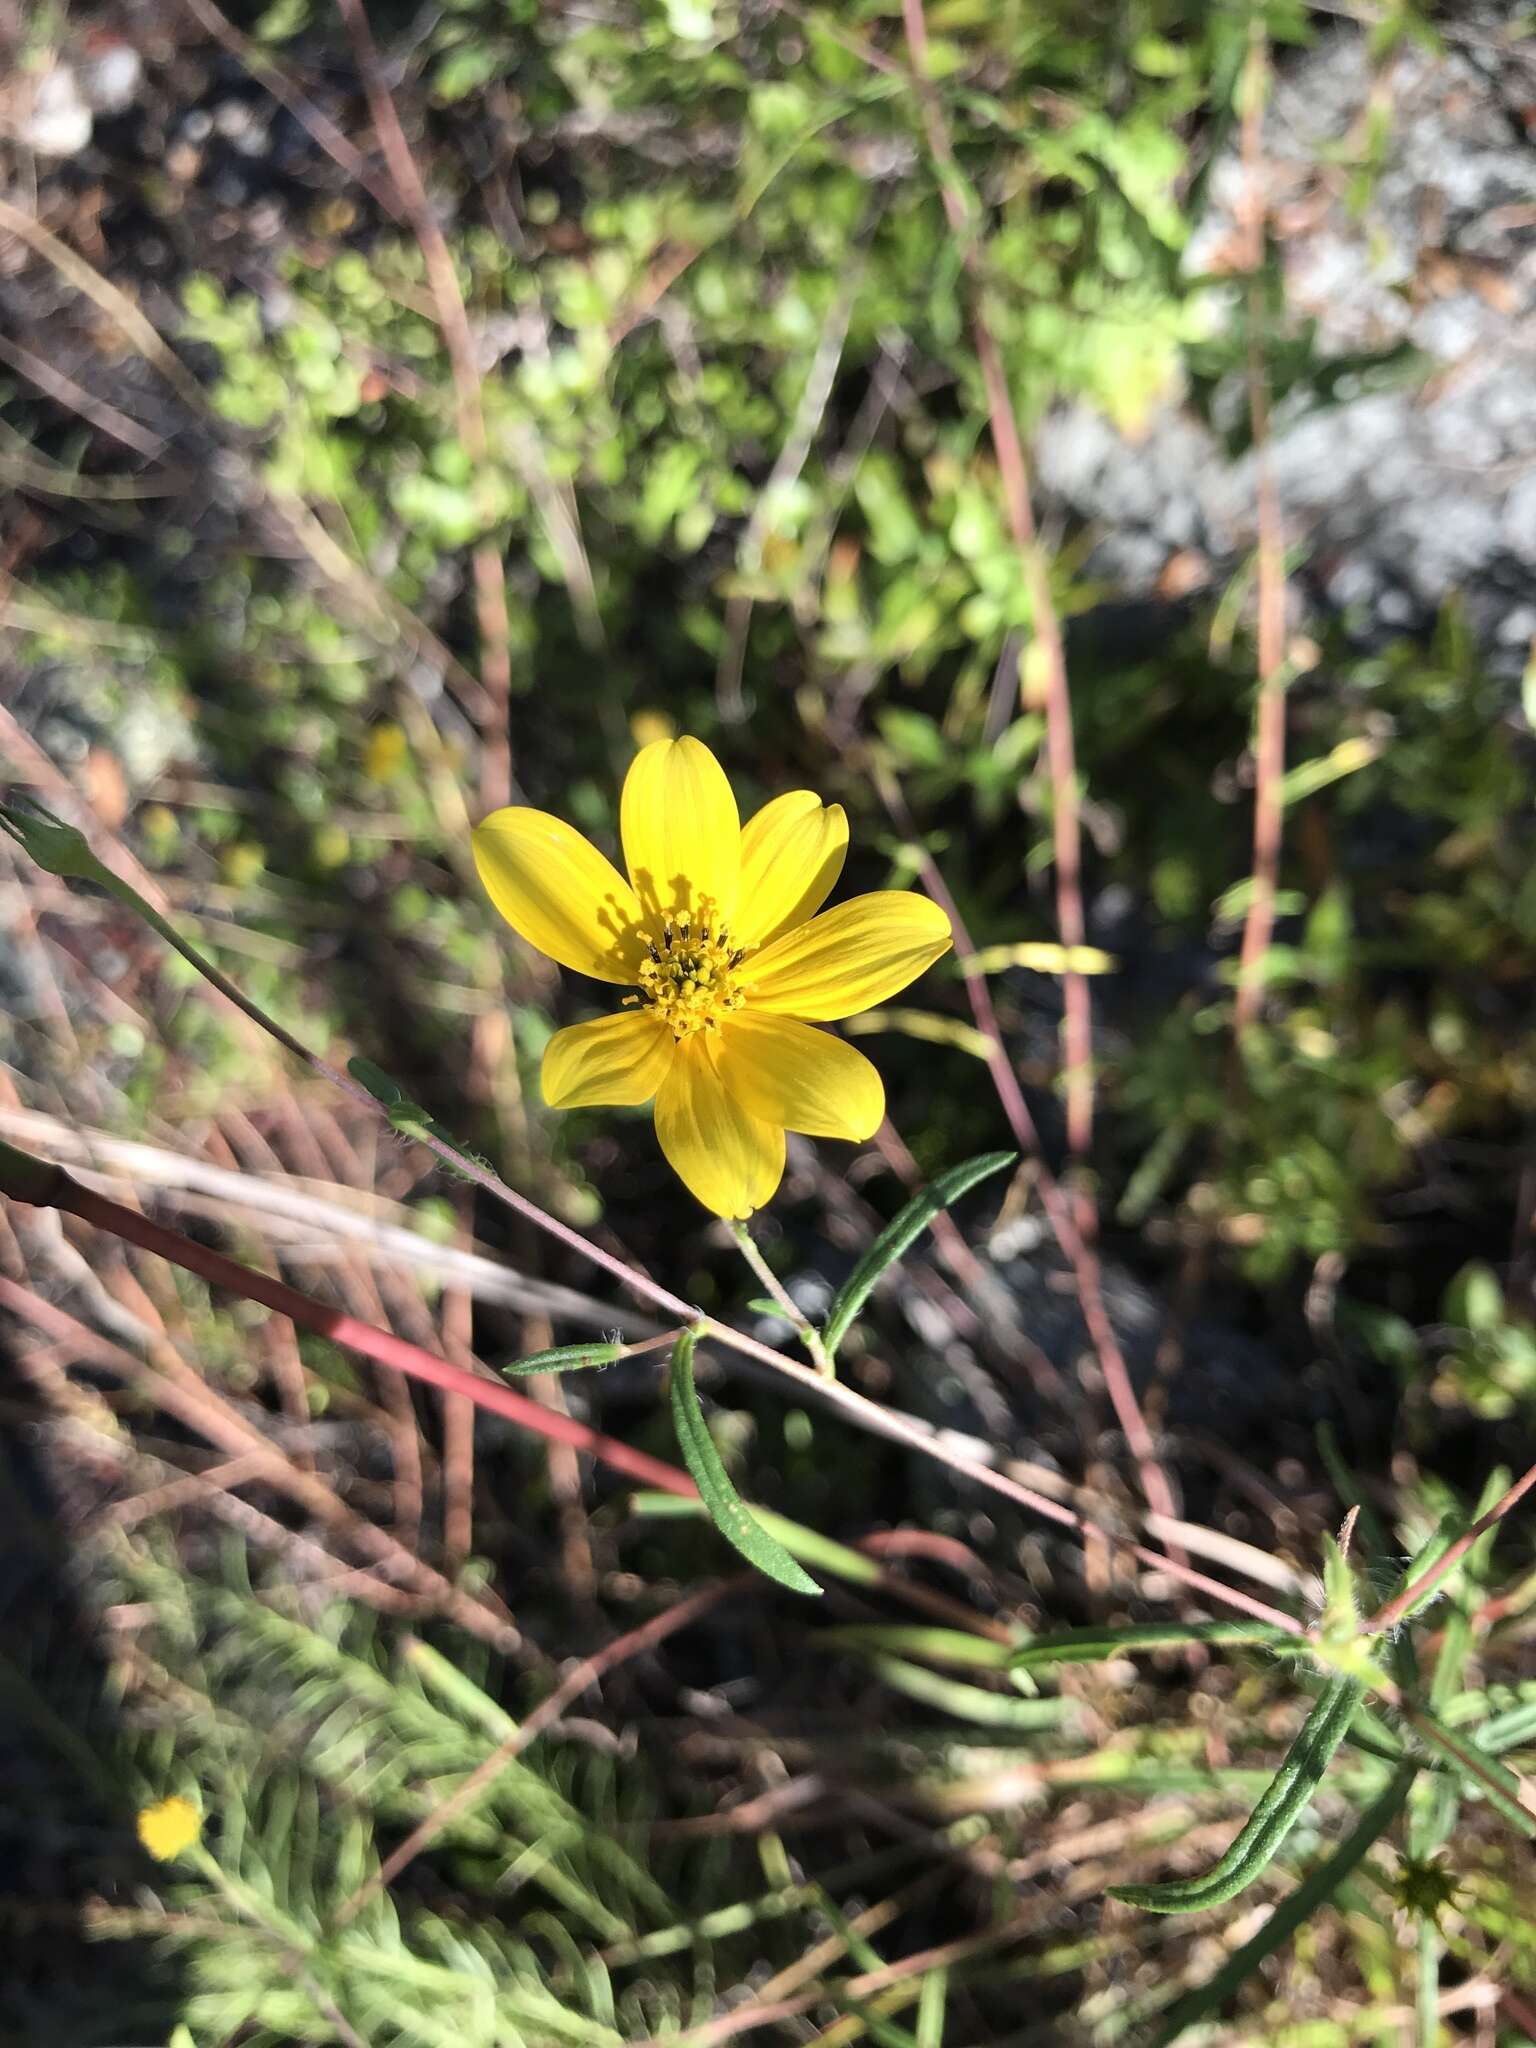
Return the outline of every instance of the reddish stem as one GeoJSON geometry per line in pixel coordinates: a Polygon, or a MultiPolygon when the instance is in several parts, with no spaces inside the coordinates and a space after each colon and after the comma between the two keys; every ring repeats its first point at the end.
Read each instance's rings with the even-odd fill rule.
{"type": "MultiPolygon", "coordinates": [[[[876,784],[895,823],[915,849],[923,886],[949,917],[973,1018],[988,1043],[988,1068],[1017,1144],[1034,1162],[1036,1188],[1058,1244],[1073,1269],[1083,1317],[1114,1413],[1137,1465],[1143,1495],[1155,1513],[1178,1519],[1171,1486],[1158,1460],[1155,1444],[1135,1392],[1128,1366],[1104,1305],[1099,1262],[1072,1204],[1042,1157],[1037,1130],[1003,1043],[986,976],[972,964],[974,941],[936,863],[923,845],[898,784],[877,767],[876,784]]],[[[1170,1544],[1172,1556],[1182,1563],[1185,1553],[1170,1544]]]]}
{"type": "Polygon", "coordinates": [[[59,1168],[51,1168],[49,1191],[24,1197],[70,1213],[196,1274],[212,1285],[259,1302],[307,1330],[406,1375],[466,1399],[544,1437],[585,1451],[637,1482],[687,1499],[697,1495],[692,1481],[679,1470],[563,1414],[550,1411],[512,1389],[451,1364],[416,1345],[305,1295],[283,1282],[241,1264],[90,1189],[59,1168]]]}
{"type": "Polygon", "coordinates": [[[1258,651],[1259,690],[1254,751],[1255,772],[1252,889],[1241,942],[1233,1028],[1240,1039],[1257,1019],[1262,993],[1262,967],[1273,936],[1283,831],[1286,724],[1285,633],[1285,566],[1280,502],[1269,459],[1269,392],[1260,338],[1264,307],[1260,274],[1264,250],[1264,205],[1261,192],[1262,86],[1267,60],[1262,24],[1255,14],[1246,78],[1242,149],[1247,220],[1247,260],[1252,279],[1248,294],[1248,402],[1255,459],[1258,527],[1258,651]]]}
{"type": "MultiPolygon", "coordinates": [[[[959,172],[940,102],[928,76],[928,41],[922,0],[903,0],[903,19],[931,149],[948,175],[940,182],[943,205],[972,286],[971,316],[974,344],[988,403],[989,424],[1010,528],[1021,558],[1035,638],[1043,658],[1047,761],[1051,780],[1057,918],[1060,941],[1069,954],[1086,942],[1081,879],[1081,827],[1072,710],[1062,634],[1046,563],[1039,547],[1022,439],[1001,356],[984,311],[976,238],[958,190],[959,172]]],[[[1074,1159],[1085,1163],[1092,1140],[1093,1100],[1090,991],[1087,977],[1069,965],[1063,976],[1067,1143],[1074,1159]]],[[[1077,1203],[1080,1228],[1092,1236],[1092,1199],[1081,1189],[1077,1203]]]]}
{"type": "MultiPolygon", "coordinates": [[[[453,380],[458,432],[475,471],[488,468],[490,451],[483,409],[481,376],[473,337],[453,258],[390,93],[362,0],[336,0],[356,52],[376,136],[406,218],[419,244],[453,380]]],[[[511,757],[508,727],[511,680],[510,629],[504,564],[494,544],[487,539],[474,547],[472,562],[482,679],[488,702],[481,724],[481,808],[491,811],[511,800],[511,757]]]]}

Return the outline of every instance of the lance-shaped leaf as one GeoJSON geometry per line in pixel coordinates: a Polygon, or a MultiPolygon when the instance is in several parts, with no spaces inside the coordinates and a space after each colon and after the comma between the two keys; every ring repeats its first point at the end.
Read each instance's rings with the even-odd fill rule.
{"type": "Polygon", "coordinates": [[[1240,1832],[1218,1862],[1202,1876],[1163,1884],[1112,1888],[1113,1897],[1156,1913],[1177,1913],[1201,1910],[1225,1903],[1256,1879],[1272,1860],[1311,1799],[1344,1736],[1364,1690],[1355,1678],[1339,1675],[1325,1685],[1288,1754],[1240,1832]]]}
{"type": "Polygon", "coordinates": [[[1170,2048],[1195,2022],[1221,2010],[1257,1967],[1284,1945],[1346,1883],[1356,1867],[1401,1813],[1415,1776],[1415,1766],[1409,1762],[1398,1771],[1347,1837],[1269,1916],[1255,1934],[1206,1982],[1181,1998],[1167,2012],[1148,2048],[1170,2048]]]}
{"type": "Polygon", "coordinates": [[[609,1341],[594,1341],[545,1349],[503,1366],[501,1370],[505,1376],[523,1376],[551,1372],[555,1373],[603,1366],[614,1362],[624,1354],[625,1347],[621,1343],[609,1341]]]}
{"type": "Polygon", "coordinates": [[[900,1258],[939,1212],[979,1182],[1013,1164],[1018,1155],[1012,1151],[980,1155],[947,1171],[911,1200],[877,1238],[834,1300],[821,1335],[829,1359],[833,1355],[882,1273],[900,1258]]]}
{"type": "Polygon", "coordinates": [[[753,1566],[789,1589],[806,1595],[819,1595],[823,1589],[803,1571],[783,1545],[765,1531],[734,1488],[711,1437],[695,1389],[693,1367],[695,1336],[692,1330],[682,1332],[672,1354],[670,1395],[673,1422],[682,1455],[710,1518],[729,1543],[753,1566]]]}

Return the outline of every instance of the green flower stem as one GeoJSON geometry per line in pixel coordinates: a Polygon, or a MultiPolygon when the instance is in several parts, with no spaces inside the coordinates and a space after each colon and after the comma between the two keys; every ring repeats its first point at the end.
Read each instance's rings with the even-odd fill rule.
{"type": "Polygon", "coordinates": [[[737,1244],[753,1273],[796,1331],[819,1373],[828,1378],[835,1378],[835,1368],[818,1333],[800,1310],[768,1264],[744,1222],[732,1221],[729,1226],[737,1244]]]}

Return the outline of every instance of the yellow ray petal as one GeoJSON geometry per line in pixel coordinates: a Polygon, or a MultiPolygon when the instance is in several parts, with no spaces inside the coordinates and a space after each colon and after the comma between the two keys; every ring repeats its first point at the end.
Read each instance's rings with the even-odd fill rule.
{"type": "Polygon", "coordinates": [[[716,1071],[729,1092],[745,1110],[764,1121],[809,1135],[861,1141],[873,1135],[884,1115],[884,1089],[878,1072],[864,1055],[831,1034],[785,1017],[742,1012],[725,1022],[712,1048],[716,1071]]]}
{"type": "Polygon", "coordinates": [[[558,1031],[547,1045],[542,1061],[541,1084],[546,1103],[557,1110],[591,1106],[633,1106],[649,1101],[659,1090],[670,1066],[676,1041],[659,1019],[650,1011],[628,1010],[558,1031]]]}
{"type": "Polygon", "coordinates": [[[740,833],[737,807],[725,775],[710,750],[695,738],[658,740],[640,750],[628,772],[621,795],[620,826],[626,862],[633,887],[653,928],[688,917],[696,930],[703,922],[715,927],[729,920],[737,901],[740,866],[740,833]]]}
{"type": "Polygon", "coordinates": [[[496,810],[476,827],[471,840],[479,876],[498,911],[526,941],[564,966],[605,981],[633,983],[644,955],[640,908],[633,891],[608,860],[570,825],[547,813],[521,806],[496,810]]]}
{"type": "Polygon", "coordinates": [[[763,945],[812,917],[830,892],[841,872],[848,842],[847,817],[841,805],[824,806],[813,791],[790,791],[763,806],[743,828],[741,840],[741,876],[737,912],[731,923],[732,937],[743,946],[763,945]]]}
{"type": "Polygon", "coordinates": [[[810,1020],[831,1021],[856,1014],[903,989],[952,944],[948,918],[931,900],[910,892],[888,891],[861,896],[820,914],[776,940],[743,966],[741,979],[749,985],[749,1008],[810,1020]]]}
{"type": "Polygon", "coordinates": [[[750,1114],[727,1092],[716,1071],[703,1034],[678,1042],[673,1062],[657,1096],[655,1116],[657,1136],[666,1159],[696,1198],[711,1211],[729,1219],[744,1219],[771,1199],[781,1179],[785,1160],[784,1130],[750,1114]]]}

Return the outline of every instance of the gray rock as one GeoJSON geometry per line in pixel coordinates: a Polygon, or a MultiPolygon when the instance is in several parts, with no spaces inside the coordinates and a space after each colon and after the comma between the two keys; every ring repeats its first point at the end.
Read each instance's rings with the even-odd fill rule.
{"type": "MultiPolygon", "coordinates": [[[[1536,100],[1536,53],[1512,40],[1509,11],[1487,3],[1458,10],[1441,53],[1404,43],[1376,76],[1361,33],[1339,26],[1306,52],[1284,57],[1265,123],[1263,169],[1293,316],[1311,321],[1319,365],[1382,354],[1406,341],[1425,359],[1420,376],[1385,388],[1362,367],[1324,391],[1289,393],[1274,409],[1270,456],[1290,538],[1311,546],[1313,600],[1340,613],[1367,644],[1429,626],[1448,595],[1458,595],[1490,668],[1513,679],[1524,663],[1528,634],[1508,621],[1525,613],[1536,577],[1536,390],[1530,338],[1536,306],[1536,151],[1520,138],[1525,108],[1536,100]],[[1372,92],[1388,92],[1393,116],[1383,162],[1363,208],[1352,206],[1342,178],[1320,193],[1318,165],[1358,132],[1372,92]]],[[[1126,596],[1152,593],[1174,553],[1196,547],[1226,573],[1256,544],[1254,461],[1229,459],[1218,437],[1246,419],[1244,380],[1236,373],[1217,388],[1207,423],[1187,404],[1169,403],[1133,443],[1082,404],[1063,406],[1039,432],[1036,455],[1039,482],[1056,507],[1088,523],[1096,538],[1089,568],[1126,596]]],[[[1201,276],[1230,248],[1245,197],[1243,164],[1231,151],[1212,169],[1205,218],[1185,254],[1186,271],[1201,276]]],[[[1234,283],[1226,318],[1242,303],[1234,283]]]]}

